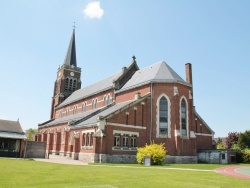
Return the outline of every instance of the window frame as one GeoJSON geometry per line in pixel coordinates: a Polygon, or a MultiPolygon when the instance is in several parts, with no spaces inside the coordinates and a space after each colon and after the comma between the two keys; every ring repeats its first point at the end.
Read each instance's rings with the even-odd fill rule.
{"type": "Polygon", "coordinates": [[[183,137],[187,137],[188,139],[189,135],[189,115],[188,104],[187,100],[183,95],[180,99],[180,104],[179,109],[180,109],[179,113],[180,119],[180,135],[183,137]],[[185,121],[186,125],[184,126],[186,126],[185,130],[186,130],[184,134],[183,127],[183,123],[182,112],[183,114],[182,109],[182,101],[185,101],[185,121]]]}
{"type": "Polygon", "coordinates": [[[135,135],[131,135],[130,140],[130,144],[131,148],[136,148],[137,146],[137,136],[135,135]]]}
{"type": "Polygon", "coordinates": [[[156,125],[157,123],[156,130],[156,137],[161,138],[167,138],[165,137],[171,138],[171,117],[170,119],[171,115],[171,103],[169,97],[164,93],[160,95],[157,100],[157,120],[156,125]],[[160,127],[161,129],[160,125],[161,109],[161,104],[160,106],[161,99],[164,97],[166,99],[167,103],[167,133],[165,134],[161,134],[160,131],[160,127]]]}
{"type": "Polygon", "coordinates": [[[120,148],[121,146],[121,135],[114,135],[114,148],[120,148]]]}
{"type": "Polygon", "coordinates": [[[122,147],[128,148],[129,147],[128,143],[129,139],[129,135],[125,134],[124,133],[122,140],[122,147]]]}

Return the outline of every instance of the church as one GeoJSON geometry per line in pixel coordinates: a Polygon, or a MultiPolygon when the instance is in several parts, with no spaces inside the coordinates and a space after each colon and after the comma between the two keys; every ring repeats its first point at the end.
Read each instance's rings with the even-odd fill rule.
{"type": "Polygon", "coordinates": [[[81,68],[77,66],[75,40],[75,31],[74,29],[63,65],[58,68],[56,80],[54,86],[51,108],[51,112],[49,120],[38,125],[38,133],[36,136],[36,141],[46,142],[46,152],[50,154],[64,156],[75,160],[79,160],[90,163],[103,163],[107,162],[112,163],[136,163],[136,157],[137,147],[142,147],[152,142],[157,143],[164,143],[167,151],[166,163],[197,163],[197,150],[204,149],[213,149],[213,140],[214,132],[199,115],[195,109],[193,102],[192,65],[189,63],[185,64],[186,76],[185,80],[180,77],[170,66],[163,61],[158,62],[144,68],[139,68],[136,61],[136,57],[133,56],[131,62],[127,67],[123,67],[114,74],[88,86],[81,88],[81,68]]]}

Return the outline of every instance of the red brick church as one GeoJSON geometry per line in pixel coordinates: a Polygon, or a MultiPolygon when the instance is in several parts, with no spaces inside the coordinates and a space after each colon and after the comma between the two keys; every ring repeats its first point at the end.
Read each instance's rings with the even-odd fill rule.
{"type": "Polygon", "coordinates": [[[213,137],[214,133],[196,111],[193,105],[192,67],[190,63],[185,64],[186,74],[186,80],[184,80],[167,64],[163,61],[158,62],[147,67],[140,69],[137,64],[135,56],[127,67],[122,67],[121,71],[81,89],[81,68],[77,66],[75,42],[75,33],[74,29],[68,49],[65,60],[62,66],[58,68],[52,100],[50,120],[38,125],[39,132],[36,137],[37,141],[47,142],[47,146],[46,150],[51,154],[66,156],[73,159],[88,162],[109,162],[132,163],[136,162],[136,149],[152,141],[156,143],[164,143],[169,155],[166,159],[166,162],[176,163],[197,162],[197,149],[212,149],[213,137]]]}

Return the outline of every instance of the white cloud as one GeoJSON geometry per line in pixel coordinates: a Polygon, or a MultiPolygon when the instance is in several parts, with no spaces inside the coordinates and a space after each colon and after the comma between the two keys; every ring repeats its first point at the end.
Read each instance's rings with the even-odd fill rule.
{"type": "Polygon", "coordinates": [[[100,6],[100,2],[98,1],[93,1],[95,2],[91,2],[88,4],[87,5],[83,11],[83,12],[85,16],[90,18],[92,19],[96,18],[99,19],[103,16],[104,12],[104,11],[100,6]]]}

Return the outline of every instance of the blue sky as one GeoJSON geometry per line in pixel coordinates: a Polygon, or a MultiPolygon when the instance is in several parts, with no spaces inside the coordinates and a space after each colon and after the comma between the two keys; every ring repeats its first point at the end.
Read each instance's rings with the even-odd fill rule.
{"type": "Polygon", "coordinates": [[[120,71],[123,66],[129,65],[133,53],[137,58],[138,67],[142,68],[162,60],[167,63],[185,80],[185,63],[190,62],[193,67],[194,101],[197,111],[215,132],[215,136],[225,136],[230,132],[235,131],[242,132],[250,128],[248,120],[250,116],[250,89],[249,85],[250,55],[250,1],[246,0],[237,1],[233,0],[180,0],[176,1],[162,0],[155,1],[151,0],[125,0],[102,0],[98,1],[80,0],[69,1],[65,0],[42,0],[38,1],[26,0],[10,0],[1,2],[0,11],[0,21],[1,25],[0,34],[0,119],[19,120],[24,130],[31,128],[37,128],[37,124],[49,120],[51,100],[57,69],[63,63],[72,32],[72,25],[76,22],[76,45],[78,66],[82,68],[82,87],[120,71]],[[99,4],[99,8],[94,6],[86,11],[89,3],[99,4]]]}

